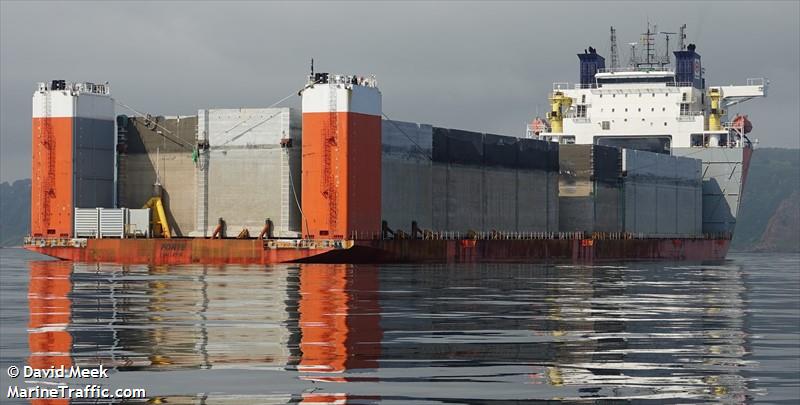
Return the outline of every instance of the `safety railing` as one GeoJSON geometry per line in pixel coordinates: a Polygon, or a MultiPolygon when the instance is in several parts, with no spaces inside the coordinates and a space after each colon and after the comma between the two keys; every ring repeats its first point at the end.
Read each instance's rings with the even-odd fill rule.
{"type": "Polygon", "coordinates": [[[654,66],[645,68],[639,67],[629,66],[624,67],[616,67],[612,68],[610,67],[602,68],[598,69],[598,73],[605,73],[628,72],[648,72],[652,71],[657,72],[673,72],[673,68],[666,66],[654,66]]]}
{"type": "Polygon", "coordinates": [[[77,82],[79,83],[68,82],[61,80],[57,80],[49,82],[38,82],[38,91],[55,91],[60,90],[78,93],[84,93],[104,95],[109,95],[111,92],[110,86],[106,83],[102,84],[97,84],[89,82],[77,82]]]}
{"type": "Polygon", "coordinates": [[[328,78],[328,83],[332,84],[351,85],[359,85],[367,87],[377,87],[377,80],[374,75],[367,76],[347,75],[330,75],[328,78]]]}

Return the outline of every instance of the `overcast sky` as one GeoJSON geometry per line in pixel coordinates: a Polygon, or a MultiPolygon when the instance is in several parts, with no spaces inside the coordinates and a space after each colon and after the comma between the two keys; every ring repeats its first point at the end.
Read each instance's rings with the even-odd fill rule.
{"type": "MultiPolygon", "coordinates": [[[[547,108],[546,97],[554,82],[575,82],[578,78],[577,53],[592,45],[609,60],[609,25],[616,26],[622,61],[628,59],[626,43],[638,40],[649,19],[661,31],[677,31],[680,24],[688,24],[688,42],[696,43],[711,85],[744,83],[749,76],[770,78],[769,98],[745,103],[737,111],[749,114],[761,146],[800,147],[800,2],[594,2],[486,2],[398,3],[376,2],[329,3],[191,2],[162,3],[108,2],[0,2],[0,181],[30,177],[31,95],[38,81],[55,80],[110,82],[115,99],[154,115],[189,115],[204,107],[265,107],[302,87],[312,56],[319,71],[376,75],[383,95],[383,110],[390,118],[510,135],[522,135],[526,121],[547,108]]],[[[299,107],[299,97],[293,97],[284,105],[299,107]]]]}

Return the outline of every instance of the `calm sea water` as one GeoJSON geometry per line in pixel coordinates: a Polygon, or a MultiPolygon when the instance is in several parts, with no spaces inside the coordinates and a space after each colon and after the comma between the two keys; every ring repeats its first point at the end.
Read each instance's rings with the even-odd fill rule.
{"type": "Polygon", "coordinates": [[[702,402],[800,403],[800,255],[731,255],[725,263],[623,263],[602,266],[520,265],[393,265],[165,266],[85,264],[51,261],[19,249],[1,249],[0,254],[2,401],[11,382],[5,373],[8,365],[44,367],[63,364],[113,367],[108,387],[146,387],[151,402],[178,404],[326,403],[499,404],[526,403],[541,400],[693,403],[702,402]]]}

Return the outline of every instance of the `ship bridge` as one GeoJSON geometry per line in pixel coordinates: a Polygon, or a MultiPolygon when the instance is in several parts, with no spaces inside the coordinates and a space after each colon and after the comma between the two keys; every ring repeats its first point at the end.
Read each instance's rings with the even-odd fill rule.
{"type": "Polygon", "coordinates": [[[606,67],[604,58],[591,47],[578,56],[580,61],[580,82],[575,84],[556,82],[549,97],[551,108],[547,115],[547,121],[539,120],[528,127],[527,136],[567,144],[597,144],[630,148],[669,154],[672,148],[693,147],[741,147],[750,142],[745,135],[751,125],[742,117],[727,117],[725,108],[754,98],[766,96],[768,82],[764,79],[748,79],[745,85],[706,86],[701,60],[694,44],[675,52],[675,65],[659,62],[633,63],[626,67],[606,67]]]}

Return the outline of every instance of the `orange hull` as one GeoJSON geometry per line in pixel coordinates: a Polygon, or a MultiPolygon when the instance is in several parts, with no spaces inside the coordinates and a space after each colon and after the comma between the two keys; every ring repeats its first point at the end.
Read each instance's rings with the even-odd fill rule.
{"type": "Polygon", "coordinates": [[[25,246],[30,250],[65,260],[84,262],[142,263],[157,264],[230,264],[319,263],[456,263],[509,262],[516,263],[558,261],[569,262],[584,262],[630,260],[720,260],[725,258],[729,247],[730,239],[560,239],[428,240],[370,240],[354,241],[338,240],[266,242],[261,240],[217,239],[188,238],[184,239],[88,239],[84,246],[60,246],[31,243],[25,246]]]}
{"type": "Polygon", "coordinates": [[[71,235],[73,216],[73,186],[72,182],[73,164],[73,119],[69,117],[62,118],[32,118],[32,173],[31,216],[31,234],[38,237],[67,237],[71,235]]]}
{"type": "Polygon", "coordinates": [[[193,263],[210,264],[267,264],[291,262],[328,252],[336,247],[324,247],[322,244],[310,247],[266,247],[264,240],[250,239],[219,239],[188,238],[184,239],[88,239],[83,247],[28,244],[25,248],[39,253],[65,260],[81,262],[104,262],[130,264],[189,264],[193,263]]]}
{"type": "Polygon", "coordinates": [[[381,117],[351,112],[323,113],[305,113],[303,117],[302,203],[305,220],[303,233],[314,238],[329,239],[346,239],[356,232],[377,235],[380,230],[381,214],[381,117]]]}

